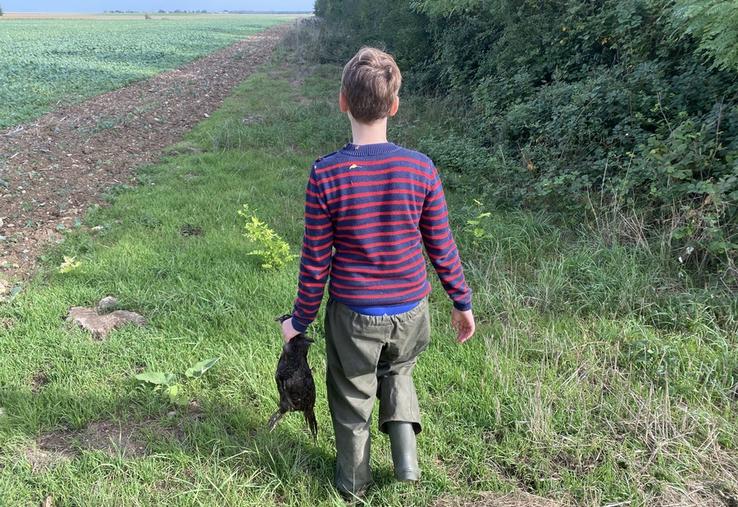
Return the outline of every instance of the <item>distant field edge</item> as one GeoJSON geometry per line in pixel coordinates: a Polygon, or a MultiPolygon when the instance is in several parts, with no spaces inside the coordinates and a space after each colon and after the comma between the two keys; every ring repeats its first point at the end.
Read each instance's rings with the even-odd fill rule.
{"type": "Polygon", "coordinates": [[[94,12],[6,12],[0,18],[0,22],[4,19],[118,19],[139,19],[143,16],[148,15],[153,18],[176,17],[218,17],[255,16],[262,15],[291,17],[294,16],[311,16],[314,12],[302,11],[272,11],[228,12],[196,13],[159,13],[155,11],[147,12],[116,13],[94,12]]]}

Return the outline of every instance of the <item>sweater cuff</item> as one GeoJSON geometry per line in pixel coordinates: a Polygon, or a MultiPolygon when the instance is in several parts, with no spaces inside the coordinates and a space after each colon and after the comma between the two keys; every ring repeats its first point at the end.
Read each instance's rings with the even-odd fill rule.
{"type": "Polygon", "coordinates": [[[305,333],[306,330],[310,323],[310,322],[304,320],[299,318],[293,313],[292,318],[292,325],[294,329],[300,333],[305,333]]]}
{"type": "Polygon", "coordinates": [[[461,311],[466,311],[471,310],[472,306],[471,301],[467,302],[458,302],[454,301],[453,304],[454,308],[461,311]]]}

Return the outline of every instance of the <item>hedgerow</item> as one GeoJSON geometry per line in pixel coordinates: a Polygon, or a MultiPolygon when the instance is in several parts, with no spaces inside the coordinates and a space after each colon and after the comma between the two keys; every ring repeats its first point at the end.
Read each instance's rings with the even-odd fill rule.
{"type": "Polygon", "coordinates": [[[410,91],[436,95],[463,104],[462,121],[444,125],[443,132],[421,146],[446,170],[461,175],[453,181],[501,205],[563,211],[565,216],[602,213],[603,208],[619,207],[640,215],[645,234],[661,239],[669,253],[685,264],[735,274],[738,240],[738,4],[729,0],[426,0],[396,3],[389,0],[316,0],[316,15],[323,19],[317,56],[323,61],[343,61],[362,45],[374,43],[395,53],[410,91]]]}

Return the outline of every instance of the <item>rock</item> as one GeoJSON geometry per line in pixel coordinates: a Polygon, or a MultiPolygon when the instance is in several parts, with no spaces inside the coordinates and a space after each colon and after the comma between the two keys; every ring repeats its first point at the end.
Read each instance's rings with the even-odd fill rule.
{"type": "Polygon", "coordinates": [[[86,330],[91,332],[95,340],[102,340],[113,330],[127,324],[131,324],[139,326],[144,326],[148,323],[145,318],[139,314],[133,312],[121,310],[117,310],[107,314],[101,315],[95,309],[83,307],[73,307],[69,310],[67,321],[73,322],[86,330]]]}
{"type": "Polygon", "coordinates": [[[108,296],[103,298],[99,302],[97,306],[97,310],[99,314],[104,314],[109,313],[115,309],[118,305],[118,299],[112,296],[108,296]]]}

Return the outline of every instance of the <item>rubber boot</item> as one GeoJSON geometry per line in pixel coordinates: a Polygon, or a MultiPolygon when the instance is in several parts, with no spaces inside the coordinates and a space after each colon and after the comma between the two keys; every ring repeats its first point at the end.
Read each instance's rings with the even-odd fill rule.
{"type": "Polygon", "coordinates": [[[416,435],[412,423],[393,421],[386,423],[387,431],[389,435],[391,446],[392,457],[394,465],[395,476],[397,480],[407,482],[414,482],[420,480],[420,470],[417,457],[416,435]]]}

